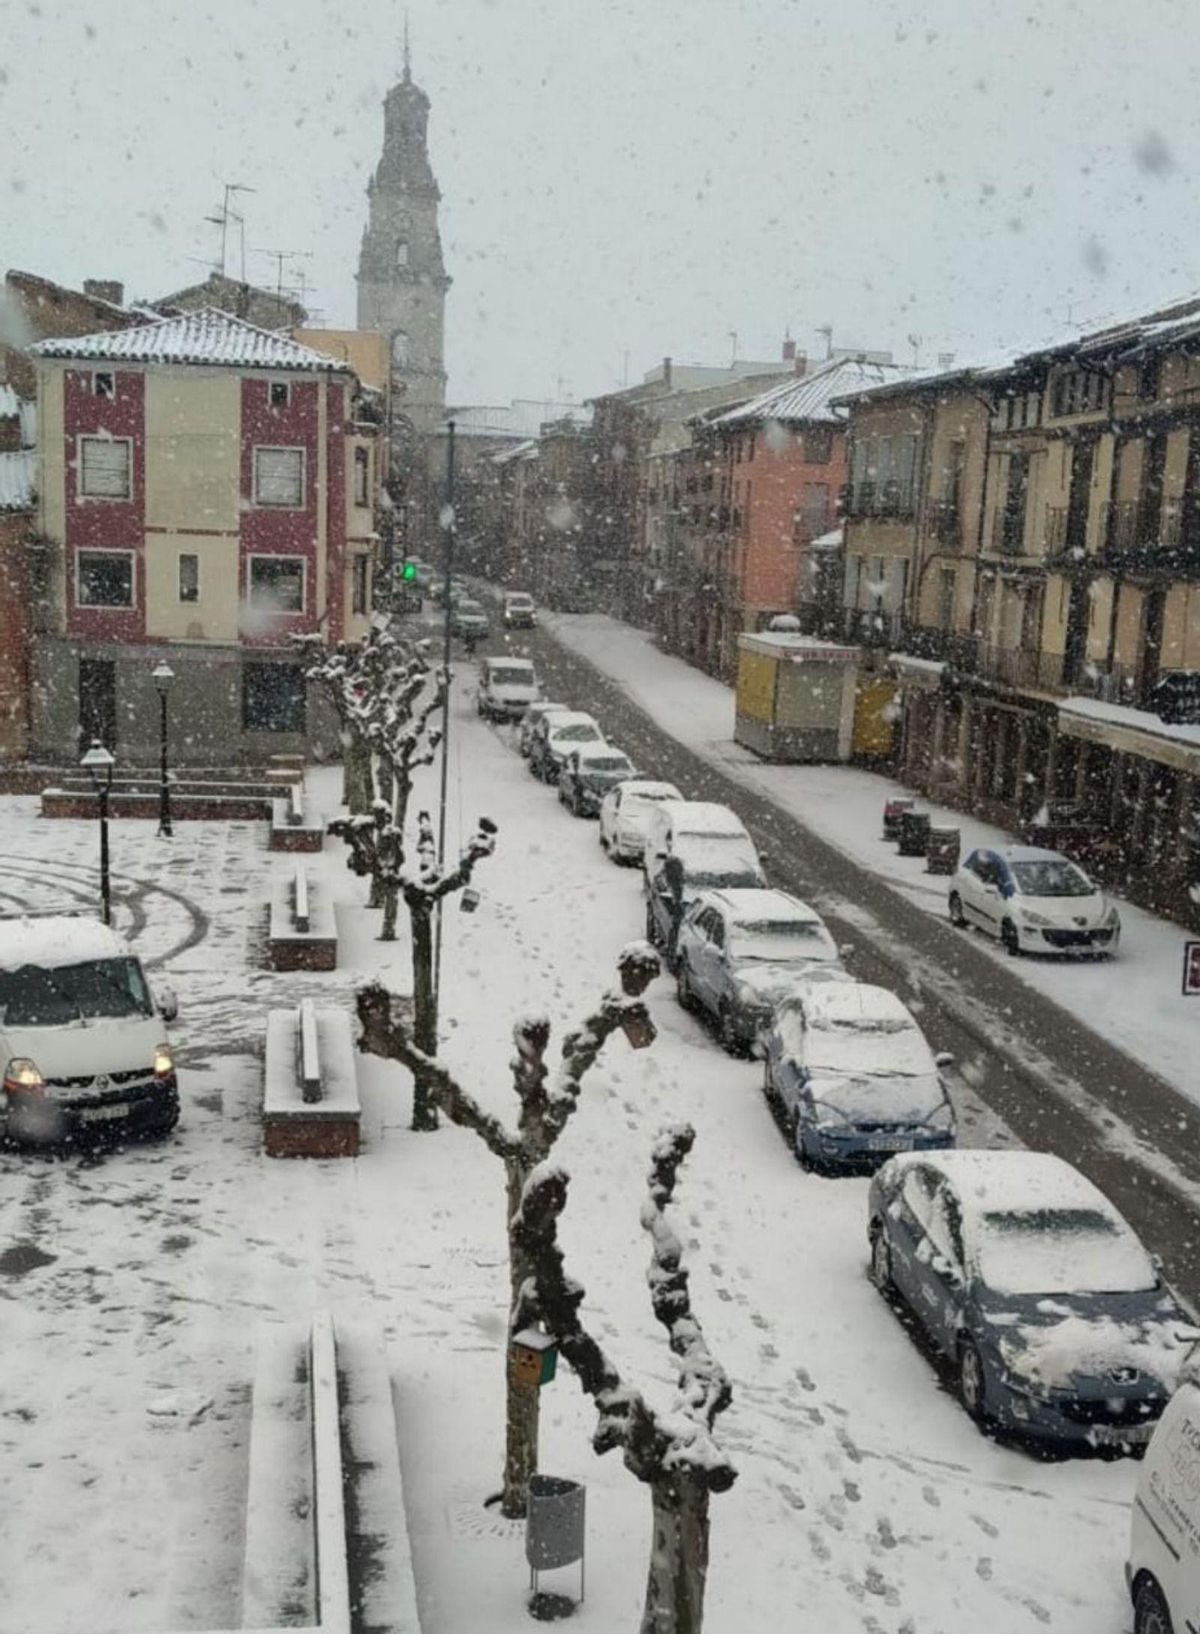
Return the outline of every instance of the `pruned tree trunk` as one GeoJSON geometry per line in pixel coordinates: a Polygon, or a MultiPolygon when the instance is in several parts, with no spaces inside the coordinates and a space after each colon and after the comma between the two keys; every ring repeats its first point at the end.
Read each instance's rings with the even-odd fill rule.
{"type": "Polygon", "coordinates": [[[709,1549],[709,1490],[706,1482],[692,1473],[682,1472],[676,1476],[662,1476],[651,1483],[653,1530],[641,1634],[701,1634],[709,1549]]]}
{"type": "MultiPolygon", "coordinates": [[[[409,902],[413,962],[414,1044],[424,1055],[434,1056],[437,1046],[437,1011],[434,991],[432,909],[427,901],[409,902]]],[[[420,1132],[436,1130],[439,1125],[436,1101],[426,1073],[419,1066],[413,1073],[413,1093],[412,1130],[420,1132]]]]}
{"type": "Polygon", "coordinates": [[[344,738],[343,761],[343,801],[351,815],[363,815],[370,811],[372,793],[370,751],[358,735],[347,733],[344,738]]]}
{"type": "MultiPolygon", "coordinates": [[[[514,1377],[505,1345],[506,1388],[506,1443],[501,1511],[509,1518],[523,1518],[527,1508],[529,1479],[537,1471],[540,1415],[540,1389],[522,1385],[514,1377]]],[[[516,1311],[521,1290],[531,1270],[530,1262],[513,1233],[513,1223],[517,1216],[531,1164],[515,1156],[506,1160],[506,1220],[509,1254],[510,1288],[510,1313],[516,1311]]]]}
{"type": "Polygon", "coordinates": [[[378,889],[381,902],[369,901],[368,906],[383,906],[383,920],[379,940],[387,942],[395,941],[398,914],[399,886],[394,882],[381,882],[378,875],[372,877],[372,897],[378,889]]]}

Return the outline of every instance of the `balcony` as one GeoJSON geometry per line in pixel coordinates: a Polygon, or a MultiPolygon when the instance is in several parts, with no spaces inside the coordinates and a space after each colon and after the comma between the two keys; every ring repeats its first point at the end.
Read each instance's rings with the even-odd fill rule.
{"type": "Polygon", "coordinates": [[[991,538],[992,554],[1017,557],[1024,555],[1025,512],[1023,508],[1018,511],[1002,507],[995,512],[992,519],[991,538]]]}
{"type": "Polygon", "coordinates": [[[979,664],[980,642],[977,636],[936,626],[924,626],[905,623],[899,632],[895,644],[896,649],[914,657],[942,661],[957,671],[968,674],[976,672],[979,664]]]}
{"type": "Polygon", "coordinates": [[[1012,688],[1054,692],[1063,692],[1063,655],[1024,648],[986,643],[981,645],[978,672],[982,677],[1012,688]]]}
{"type": "Polygon", "coordinates": [[[910,485],[894,481],[877,482],[865,481],[850,486],[845,492],[845,515],[852,520],[879,520],[912,521],[916,513],[913,490],[910,485]]]}
{"type": "Polygon", "coordinates": [[[902,613],[873,609],[845,608],[844,637],[846,641],[873,648],[892,648],[900,643],[904,628],[902,613]]]}

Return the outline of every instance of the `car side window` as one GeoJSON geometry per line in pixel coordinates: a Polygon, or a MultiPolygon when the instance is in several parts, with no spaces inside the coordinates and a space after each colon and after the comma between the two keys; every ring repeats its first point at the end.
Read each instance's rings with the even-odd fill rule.
{"type": "Polygon", "coordinates": [[[908,1211],[917,1225],[927,1234],[931,1206],[932,1180],[927,1170],[914,1166],[906,1174],[901,1187],[901,1196],[908,1211]]]}
{"type": "Polygon", "coordinates": [[[976,872],[981,882],[987,885],[994,885],[998,883],[994,860],[990,854],[985,852],[978,855],[976,865],[976,872]]]}
{"type": "Polygon", "coordinates": [[[932,1247],[954,1268],[960,1269],[962,1265],[962,1248],[961,1219],[957,1202],[943,1182],[934,1186],[929,1201],[927,1231],[932,1247]]]}
{"type": "Polygon", "coordinates": [[[714,911],[710,910],[710,918],[711,922],[710,935],[715,946],[723,951],[725,944],[725,927],[719,915],[714,911]]]}

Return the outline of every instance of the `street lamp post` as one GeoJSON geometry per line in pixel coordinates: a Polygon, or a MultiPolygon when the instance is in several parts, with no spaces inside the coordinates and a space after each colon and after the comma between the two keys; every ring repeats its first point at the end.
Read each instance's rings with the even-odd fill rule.
{"type": "Polygon", "coordinates": [[[160,698],[160,750],[161,762],[159,819],[158,834],[170,837],[172,833],[168,768],[168,738],[167,711],[168,697],[174,678],[174,673],[165,661],[160,661],[151,673],[160,698]]]}
{"type": "Polygon", "coordinates": [[[83,756],[80,763],[89,772],[97,795],[100,826],[100,884],[103,922],[107,925],[111,923],[111,897],[109,864],[108,805],[116,757],[97,740],[93,740],[91,746],[83,756]]]}

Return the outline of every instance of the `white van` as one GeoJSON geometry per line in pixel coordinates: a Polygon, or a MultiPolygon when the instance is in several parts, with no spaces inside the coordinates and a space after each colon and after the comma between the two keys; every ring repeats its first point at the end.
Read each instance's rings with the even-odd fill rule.
{"type": "Polygon", "coordinates": [[[1156,1426],[1141,1465],[1132,1514],[1130,1550],[1125,1572],[1134,1609],[1134,1634],[1187,1634],[1200,1629],[1200,1358],[1195,1351],[1182,1368],[1179,1383],[1156,1426]]]}
{"type": "Polygon", "coordinates": [[[0,1131],[8,1142],[53,1145],[95,1134],[166,1133],[179,1121],[179,1099],[173,1052],[163,1024],[178,1013],[174,997],[167,989],[155,997],[139,961],[116,932],[93,918],[67,913],[0,917],[0,1067],[3,1071],[0,1131]]]}
{"type": "Polygon", "coordinates": [[[719,841],[725,839],[738,841],[743,854],[749,853],[757,861],[757,854],[743,822],[731,809],[718,803],[677,800],[667,800],[658,804],[648,818],[643,855],[647,872],[675,849],[676,843],[683,838],[719,841]]]}
{"type": "Polygon", "coordinates": [[[477,704],[478,713],[487,718],[503,721],[519,721],[530,705],[540,699],[541,693],[533,663],[529,660],[498,655],[484,659],[480,665],[477,704]]]}

